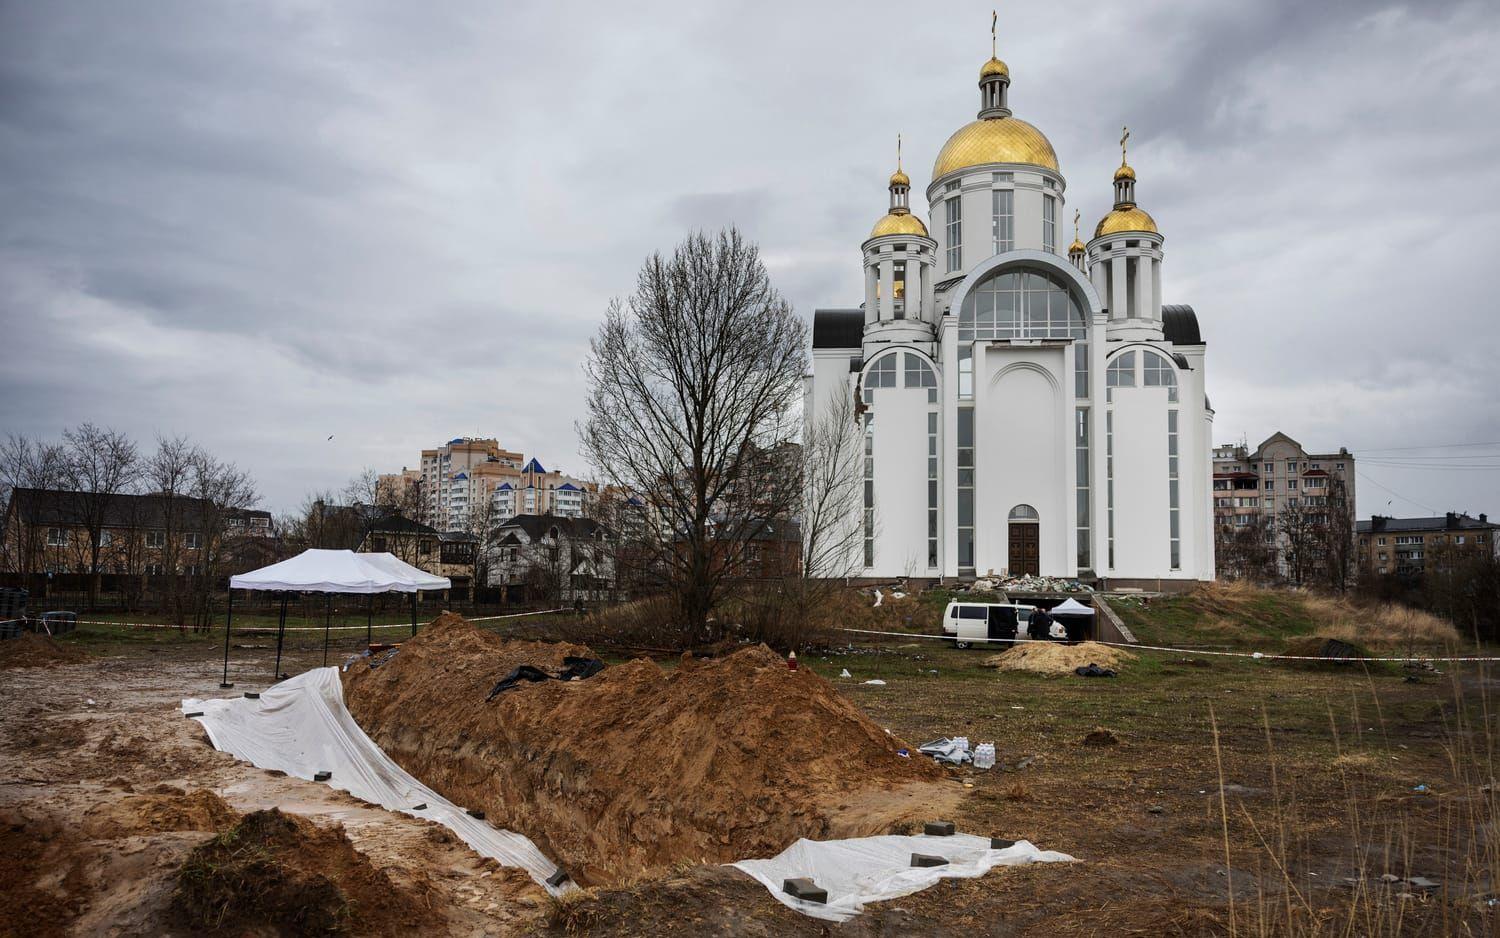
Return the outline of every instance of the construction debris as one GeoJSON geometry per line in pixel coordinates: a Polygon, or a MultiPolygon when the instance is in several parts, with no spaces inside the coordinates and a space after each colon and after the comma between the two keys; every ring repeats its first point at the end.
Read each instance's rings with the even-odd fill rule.
{"type": "Polygon", "coordinates": [[[1130,652],[1094,642],[1084,642],[1074,645],[1037,641],[1020,643],[1001,653],[991,656],[983,662],[983,666],[1008,671],[1024,671],[1048,675],[1068,675],[1076,673],[1076,669],[1092,665],[1107,667],[1118,667],[1135,659],[1136,655],[1130,652]]]}

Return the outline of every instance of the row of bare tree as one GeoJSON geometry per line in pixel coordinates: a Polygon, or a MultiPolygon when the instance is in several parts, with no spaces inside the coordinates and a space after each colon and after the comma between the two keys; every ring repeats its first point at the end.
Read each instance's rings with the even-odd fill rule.
{"type": "MultiPolygon", "coordinates": [[[[6,504],[3,562],[7,571],[27,575],[43,572],[49,563],[48,550],[64,552],[67,569],[88,574],[88,605],[96,606],[105,568],[143,581],[149,564],[169,574],[161,579],[163,606],[177,624],[207,619],[212,589],[235,537],[231,519],[259,500],[254,481],[235,465],[218,458],[185,436],[157,437],[154,449],[143,450],[123,432],[86,422],[65,431],[57,442],[11,434],[0,445],[0,500],[6,504]],[[50,505],[56,516],[28,518],[15,494],[20,489],[54,494],[30,497],[50,505]],[[49,529],[69,532],[60,544],[47,543],[49,529]]],[[[127,603],[138,596],[127,592],[127,603]]]]}
{"type": "Polygon", "coordinates": [[[1342,480],[1333,479],[1325,503],[1314,506],[1289,507],[1278,512],[1273,521],[1256,514],[1248,524],[1216,524],[1215,553],[1217,570],[1222,577],[1265,583],[1282,583],[1299,587],[1320,587],[1339,593],[1348,592],[1356,576],[1353,504],[1342,480]]]}

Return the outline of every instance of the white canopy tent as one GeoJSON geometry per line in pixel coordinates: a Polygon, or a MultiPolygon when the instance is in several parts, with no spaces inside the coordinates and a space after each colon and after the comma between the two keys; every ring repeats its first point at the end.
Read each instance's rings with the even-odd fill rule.
{"type": "MultiPolygon", "coordinates": [[[[227,615],[222,687],[228,688],[228,662],[232,616],[233,589],[283,592],[278,629],[275,675],[280,680],[280,662],[286,622],[287,594],[305,592],[369,595],[392,592],[407,593],[412,596],[412,633],[416,630],[416,594],[421,591],[450,589],[451,580],[424,572],[389,553],[358,553],[348,550],[309,549],[292,558],[230,578],[230,595],[227,615]]],[[[325,666],[331,615],[331,598],[328,615],[325,619],[325,666]]],[[[370,627],[367,615],[367,640],[370,627]]]]}
{"type": "Polygon", "coordinates": [[[1049,610],[1051,615],[1069,615],[1092,616],[1096,613],[1094,609],[1080,603],[1072,597],[1049,610]]]}

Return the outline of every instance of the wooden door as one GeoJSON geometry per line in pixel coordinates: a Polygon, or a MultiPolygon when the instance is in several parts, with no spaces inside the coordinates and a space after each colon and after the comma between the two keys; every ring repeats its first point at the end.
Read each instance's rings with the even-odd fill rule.
{"type": "Polygon", "coordinates": [[[1034,522],[1013,522],[1009,523],[1009,564],[1008,568],[1010,576],[1039,575],[1039,525],[1034,522]]]}

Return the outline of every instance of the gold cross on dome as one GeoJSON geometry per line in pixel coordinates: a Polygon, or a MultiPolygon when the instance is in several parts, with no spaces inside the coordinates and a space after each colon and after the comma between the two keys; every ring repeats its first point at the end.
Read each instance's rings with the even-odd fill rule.
{"type": "Polygon", "coordinates": [[[992,10],[992,58],[996,57],[996,30],[998,18],[998,14],[997,10],[992,10]]]}
{"type": "Polygon", "coordinates": [[[1075,241],[1079,239],[1079,224],[1081,213],[1079,210],[1075,209],[1075,241]]]}
{"type": "Polygon", "coordinates": [[[1120,142],[1122,153],[1122,166],[1126,165],[1126,153],[1127,141],[1131,137],[1127,125],[1122,128],[1122,135],[1120,142]]]}

